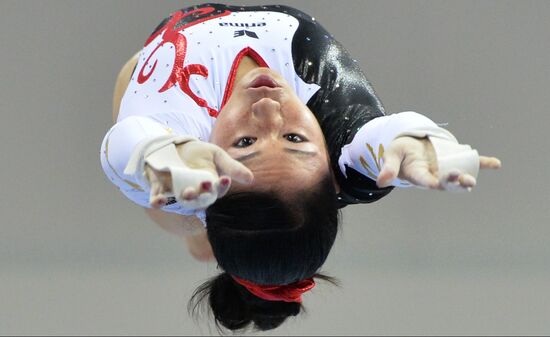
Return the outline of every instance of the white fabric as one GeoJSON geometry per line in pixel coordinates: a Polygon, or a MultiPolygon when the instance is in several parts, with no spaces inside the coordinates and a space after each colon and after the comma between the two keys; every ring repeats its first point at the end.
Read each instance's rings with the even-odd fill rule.
{"type": "MultiPolygon", "coordinates": [[[[210,108],[219,110],[222,102],[233,62],[240,51],[249,47],[258,53],[270,68],[281,74],[305,104],[320,89],[318,85],[305,83],[295,72],[292,56],[292,40],[299,24],[297,19],[284,13],[259,11],[257,12],[235,12],[228,16],[203,22],[180,31],[179,34],[185,36],[185,60],[182,66],[199,65],[204,66],[208,72],[208,76],[192,75],[189,80],[189,87],[192,93],[205,100],[210,108]],[[234,37],[235,31],[244,29],[256,33],[260,38],[253,38],[249,36],[234,37]],[[281,34],[279,29],[269,28],[283,26],[287,34],[281,34]],[[249,27],[234,27],[235,23],[243,24],[248,23],[249,27]],[[253,27],[251,23],[263,23],[253,27]]],[[[163,44],[163,33],[159,35],[143,48],[139,55],[138,63],[121,103],[119,121],[131,116],[147,116],[164,126],[170,127],[176,135],[192,135],[203,141],[208,141],[216,118],[210,116],[207,110],[199,105],[176,84],[167,90],[159,92],[175,67],[174,60],[175,46],[170,43],[163,44]],[[139,75],[143,68],[144,75],[152,70],[155,63],[154,71],[147,81],[139,83],[139,75]],[[157,49],[159,42],[161,47],[157,49]]]]}
{"type": "MultiPolygon", "coordinates": [[[[409,111],[375,118],[363,126],[357,133],[351,143],[343,147],[339,162],[339,166],[343,174],[345,174],[345,165],[354,169],[372,179],[376,180],[383,166],[382,158],[385,150],[389,148],[392,141],[400,136],[409,136],[421,138],[429,137],[437,156],[438,170],[438,177],[446,190],[453,191],[465,190],[457,184],[446,184],[449,175],[457,172],[470,174],[476,179],[479,169],[479,157],[476,150],[472,150],[470,146],[459,144],[456,138],[448,131],[440,127],[428,118],[415,112],[409,111]]],[[[410,182],[396,178],[391,185],[398,187],[409,187],[413,186],[410,182]]]]}
{"type": "Polygon", "coordinates": [[[124,173],[125,168],[130,160],[134,148],[141,142],[147,139],[151,139],[162,136],[170,135],[169,130],[163,127],[149,118],[137,116],[131,116],[115,124],[107,133],[103,140],[101,148],[101,162],[103,170],[108,179],[129,199],[140,206],[149,207],[149,200],[148,187],[141,178],[134,175],[128,175],[124,173]]]}
{"type": "Polygon", "coordinates": [[[155,169],[159,171],[164,171],[168,172],[171,168],[184,166],[182,161],[179,158],[175,146],[189,141],[196,140],[196,137],[186,136],[182,136],[165,135],[155,137],[147,138],[143,140],[135,146],[127,165],[124,170],[125,175],[133,176],[135,181],[139,182],[141,186],[145,187],[149,186],[145,173],[145,164],[148,164],[155,169]]]}

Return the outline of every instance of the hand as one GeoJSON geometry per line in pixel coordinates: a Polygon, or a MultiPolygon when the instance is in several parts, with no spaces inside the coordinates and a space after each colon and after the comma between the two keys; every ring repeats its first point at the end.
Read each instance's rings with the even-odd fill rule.
{"type": "MultiPolygon", "coordinates": [[[[186,166],[197,173],[206,171],[212,174],[216,178],[213,180],[205,180],[197,182],[196,186],[189,186],[183,189],[179,198],[183,201],[184,206],[190,206],[201,204],[202,200],[209,199],[213,195],[215,196],[214,200],[222,197],[229,191],[232,179],[244,184],[248,184],[252,182],[253,178],[252,172],[242,164],[232,158],[222,149],[214,144],[198,141],[191,141],[176,147],[180,158],[186,166]]],[[[150,198],[150,206],[157,209],[164,206],[168,201],[166,194],[173,194],[172,179],[170,172],[157,171],[146,164],[145,172],[151,187],[150,198]]],[[[210,205],[204,205],[200,208],[205,208],[210,205]]]]}
{"type": "MultiPolygon", "coordinates": [[[[439,190],[445,190],[445,184],[452,183],[458,183],[460,187],[469,190],[476,185],[476,180],[473,176],[459,172],[454,172],[448,175],[446,182],[441,182],[438,176],[438,172],[437,157],[432,144],[428,138],[417,138],[405,136],[394,139],[383,156],[384,164],[377,180],[378,187],[385,187],[390,186],[392,181],[397,178],[408,181],[413,184],[422,187],[439,190]]],[[[480,156],[480,169],[498,169],[502,166],[500,160],[494,157],[480,156]]]]}

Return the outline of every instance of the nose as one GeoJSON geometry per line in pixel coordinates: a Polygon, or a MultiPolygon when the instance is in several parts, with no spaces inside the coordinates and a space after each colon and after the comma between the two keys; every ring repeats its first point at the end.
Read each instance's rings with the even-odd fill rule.
{"type": "Polygon", "coordinates": [[[281,111],[281,107],[280,103],[276,101],[269,98],[264,98],[251,105],[253,117],[259,122],[260,126],[265,127],[274,128],[283,126],[283,119],[281,111]]]}

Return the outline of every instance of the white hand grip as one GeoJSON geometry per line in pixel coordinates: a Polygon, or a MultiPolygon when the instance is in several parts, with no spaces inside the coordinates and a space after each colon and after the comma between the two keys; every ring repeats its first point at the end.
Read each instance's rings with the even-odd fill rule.
{"type": "Polygon", "coordinates": [[[429,137],[437,156],[438,172],[439,181],[446,191],[459,192],[468,191],[468,188],[462,187],[458,181],[454,182],[448,182],[448,179],[451,174],[468,174],[476,178],[477,178],[479,171],[479,155],[477,150],[473,149],[468,145],[463,145],[453,141],[436,137],[429,137]]]}
{"type": "Polygon", "coordinates": [[[164,197],[175,197],[180,203],[184,209],[191,211],[200,209],[204,209],[216,201],[217,197],[217,177],[212,173],[208,171],[200,169],[190,169],[181,159],[176,148],[176,144],[181,144],[187,142],[197,140],[193,137],[183,136],[161,136],[153,139],[149,139],[139,144],[134,151],[130,160],[125,170],[125,174],[133,175],[142,182],[143,186],[150,186],[145,175],[145,163],[157,171],[166,172],[170,172],[172,180],[172,189],[171,193],[164,193],[164,197]],[[191,200],[184,200],[181,195],[187,187],[192,187],[199,191],[201,183],[206,181],[210,182],[213,187],[211,193],[201,193],[197,199],[191,200]]]}
{"type": "Polygon", "coordinates": [[[173,193],[176,199],[181,203],[184,208],[193,210],[206,208],[215,202],[218,196],[217,193],[216,178],[212,173],[205,170],[197,169],[191,169],[183,167],[169,167],[172,178],[173,193]],[[207,193],[201,193],[197,199],[189,201],[182,198],[182,194],[186,188],[191,187],[195,188],[196,190],[200,190],[201,182],[210,181],[213,187],[211,192],[207,193]]]}

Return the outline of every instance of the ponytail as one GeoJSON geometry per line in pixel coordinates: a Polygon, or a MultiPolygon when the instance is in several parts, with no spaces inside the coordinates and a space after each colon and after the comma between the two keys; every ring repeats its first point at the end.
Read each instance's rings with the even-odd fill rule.
{"type": "Polygon", "coordinates": [[[188,310],[193,317],[199,316],[202,303],[208,303],[215,320],[216,325],[220,331],[224,328],[232,331],[250,328],[263,331],[273,329],[279,326],[289,317],[298,315],[302,308],[301,304],[296,302],[272,301],[267,301],[253,295],[244,287],[239,284],[227,273],[223,273],[206,282],[196,289],[188,304],[188,310]]]}

